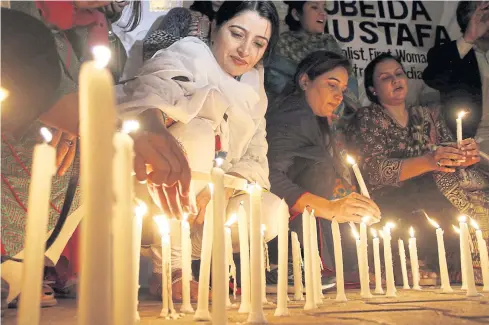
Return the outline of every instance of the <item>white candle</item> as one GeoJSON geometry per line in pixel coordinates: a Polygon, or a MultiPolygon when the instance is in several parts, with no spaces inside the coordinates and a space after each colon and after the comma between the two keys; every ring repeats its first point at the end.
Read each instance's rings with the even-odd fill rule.
{"type": "Polygon", "coordinates": [[[302,260],[300,244],[297,233],[295,232],[291,232],[292,251],[293,263],[294,288],[294,300],[299,301],[304,300],[303,294],[302,273],[302,260]]]}
{"type": "Polygon", "coordinates": [[[402,239],[398,239],[399,253],[401,265],[401,268],[403,280],[403,289],[410,289],[407,272],[406,259],[404,243],[402,239]]]}
{"type": "Polygon", "coordinates": [[[49,211],[49,207],[52,178],[56,171],[56,149],[47,144],[52,138],[51,134],[47,128],[42,128],[41,131],[47,143],[39,144],[34,147],[32,168],[31,171],[31,179],[29,187],[28,208],[26,226],[24,253],[24,261],[17,324],[22,325],[38,324],[40,319],[40,305],[42,282],[44,271],[44,265],[45,235],[48,229],[49,211]]]}
{"type": "Polygon", "coordinates": [[[143,218],[147,211],[147,207],[145,203],[137,199],[138,205],[134,210],[133,225],[133,233],[134,241],[133,254],[134,262],[136,266],[136,271],[134,275],[134,281],[133,283],[136,291],[135,314],[136,321],[140,320],[138,309],[138,298],[139,284],[140,264],[141,246],[142,230],[143,218]]]}
{"type": "Polygon", "coordinates": [[[317,229],[316,218],[313,210],[310,215],[311,243],[312,262],[313,272],[313,277],[314,299],[316,304],[321,304],[323,296],[322,290],[321,267],[321,262],[318,245],[317,229]]]}
{"type": "Polygon", "coordinates": [[[194,310],[191,304],[190,289],[190,285],[192,272],[191,267],[191,247],[190,232],[190,228],[188,220],[188,215],[184,214],[183,218],[181,221],[181,243],[182,251],[181,249],[182,267],[182,304],[180,308],[180,313],[193,313],[194,310]]]}
{"type": "Polygon", "coordinates": [[[360,189],[362,195],[367,197],[370,198],[370,196],[366,185],[360,170],[354,159],[350,156],[348,154],[347,158],[347,162],[351,165],[356,178],[359,185],[360,189]]]}
{"type": "Polygon", "coordinates": [[[133,307],[137,305],[137,290],[132,281],[128,281],[128,279],[133,279],[136,272],[135,257],[128,257],[128,252],[134,252],[134,235],[133,224],[134,212],[133,207],[134,193],[132,176],[134,155],[133,147],[134,143],[131,137],[126,132],[117,132],[114,136],[114,146],[115,150],[113,174],[113,189],[115,196],[114,223],[113,232],[113,253],[113,297],[114,323],[118,325],[133,325],[136,320],[136,314],[133,307]]]}
{"type": "Polygon", "coordinates": [[[250,295],[251,303],[251,308],[248,319],[248,322],[252,324],[259,324],[266,323],[265,315],[264,315],[262,303],[262,283],[261,276],[257,276],[261,273],[262,266],[261,257],[263,254],[263,247],[261,244],[261,215],[262,193],[262,189],[257,184],[248,186],[251,198],[250,235],[250,261],[251,259],[250,268],[250,274],[252,274],[250,287],[251,287],[250,295]]]}
{"type": "Polygon", "coordinates": [[[456,233],[459,234],[459,239],[460,251],[461,265],[462,283],[461,290],[467,290],[467,283],[466,274],[463,266],[465,265],[464,259],[465,257],[463,253],[462,255],[463,249],[463,245],[464,241],[462,239],[460,230],[457,226],[453,225],[452,226],[453,228],[456,233]]]}
{"type": "Polygon", "coordinates": [[[197,308],[193,319],[196,321],[210,321],[211,319],[208,308],[209,304],[209,296],[210,274],[211,260],[213,241],[213,221],[214,215],[213,211],[214,207],[213,200],[213,185],[209,184],[211,195],[211,200],[208,204],[206,210],[206,214],[204,222],[200,265],[197,308]]]}
{"type": "Polygon", "coordinates": [[[266,296],[266,271],[270,271],[269,263],[268,258],[268,246],[266,242],[265,241],[265,235],[266,227],[263,223],[261,226],[261,245],[263,248],[263,252],[261,255],[262,273],[261,271],[262,289],[262,302],[263,304],[267,304],[269,303],[266,296]]]}
{"type": "Polygon", "coordinates": [[[479,294],[477,291],[475,284],[474,274],[472,260],[469,243],[470,237],[468,226],[466,222],[466,218],[467,217],[463,216],[459,218],[459,223],[461,236],[460,237],[463,242],[463,250],[461,253],[464,257],[464,263],[462,266],[464,270],[466,275],[467,285],[467,296],[470,297],[478,296],[479,294]]]}
{"type": "Polygon", "coordinates": [[[229,296],[229,278],[226,279],[227,258],[225,252],[225,232],[224,228],[226,204],[225,196],[224,177],[224,172],[220,167],[220,160],[216,160],[216,166],[211,171],[211,177],[214,188],[214,196],[213,201],[214,209],[213,232],[212,261],[212,323],[215,325],[222,325],[227,324],[226,297],[229,296]]]}
{"type": "Polygon", "coordinates": [[[352,230],[352,233],[355,239],[356,248],[357,256],[357,260],[358,270],[361,288],[361,295],[363,298],[362,294],[364,293],[365,289],[364,290],[365,283],[364,276],[364,272],[363,267],[364,269],[364,265],[362,262],[363,258],[362,257],[362,250],[360,236],[355,226],[350,225],[352,230]]]}
{"type": "MultiPolygon", "coordinates": [[[[237,218],[237,214],[232,214],[230,218],[226,221],[225,226],[225,250],[226,262],[227,266],[226,267],[226,275],[225,275],[228,284],[232,275],[234,280],[236,279],[236,275],[233,273],[235,269],[233,254],[232,242],[231,229],[230,227],[236,222],[237,218]]],[[[226,306],[229,308],[233,306],[228,293],[226,301],[226,306]]],[[[233,291],[233,296],[236,290],[236,287],[234,284],[233,291]]]]}
{"type": "Polygon", "coordinates": [[[287,305],[288,269],[288,241],[289,219],[289,213],[285,202],[283,199],[278,210],[279,223],[278,244],[278,272],[277,295],[277,307],[273,316],[285,316],[289,315],[287,305]]]}
{"type": "Polygon", "coordinates": [[[168,219],[165,216],[161,215],[153,218],[157,225],[161,235],[162,257],[162,309],[159,317],[169,318],[173,318],[176,313],[175,312],[173,307],[172,294],[171,262],[171,251],[170,232],[170,228],[168,219]]]}
{"type": "Polygon", "coordinates": [[[341,241],[341,235],[338,222],[333,219],[332,222],[332,232],[334,247],[335,266],[337,287],[337,292],[336,301],[347,301],[345,293],[344,282],[343,259],[341,241]]]}
{"type": "Polygon", "coordinates": [[[394,277],[393,266],[392,254],[391,243],[391,234],[390,230],[395,226],[391,223],[387,223],[383,229],[384,251],[384,255],[386,275],[386,297],[396,297],[395,281],[394,277]]]}
{"type": "Polygon", "coordinates": [[[416,290],[421,290],[419,283],[420,280],[419,267],[416,239],[414,235],[414,231],[413,227],[410,227],[410,231],[409,248],[412,275],[413,283],[413,289],[416,290]]]}
{"type": "Polygon", "coordinates": [[[246,213],[242,204],[242,202],[239,207],[238,214],[239,237],[240,253],[241,284],[241,302],[240,307],[238,311],[240,313],[246,313],[250,312],[250,260],[249,243],[248,220],[246,213]]]}
{"type": "Polygon", "coordinates": [[[459,143],[463,140],[462,129],[462,121],[463,117],[466,113],[463,111],[460,111],[456,120],[457,132],[457,143],[459,143]]]}
{"type": "Polygon", "coordinates": [[[363,274],[360,278],[361,282],[361,298],[372,298],[369,285],[369,277],[368,254],[368,245],[367,232],[366,227],[367,229],[366,223],[369,218],[365,216],[360,224],[360,258],[359,263],[363,264],[360,269],[363,274]]]}
{"type": "Polygon", "coordinates": [[[443,231],[437,223],[425,214],[428,220],[436,229],[437,243],[438,247],[439,263],[441,283],[441,287],[442,291],[446,293],[453,292],[453,289],[451,288],[448,273],[445,248],[443,235],[444,233],[443,231]]]}
{"type": "Polygon", "coordinates": [[[304,257],[305,284],[306,288],[306,302],[304,308],[304,310],[316,309],[317,307],[314,297],[314,284],[313,275],[314,277],[313,268],[311,242],[311,229],[310,214],[307,209],[304,209],[302,216],[303,235],[304,257]]]}
{"type": "Polygon", "coordinates": [[[381,271],[380,254],[379,244],[380,240],[377,235],[377,231],[375,229],[371,228],[371,232],[374,238],[373,239],[373,251],[374,259],[375,279],[376,285],[375,290],[375,294],[384,294],[384,291],[382,287],[381,271]]]}
{"type": "Polygon", "coordinates": [[[482,235],[482,232],[479,227],[477,223],[474,219],[471,219],[471,223],[472,227],[476,230],[476,236],[478,244],[478,249],[480,257],[480,262],[483,280],[483,285],[484,283],[483,290],[485,292],[489,292],[489,269],[488,252],[486,243],[482,235]]]}
{"type": "Polygon", "coordinates": [[[109,70],[104,68],[110,59],[110,49],[98,45],[94,50],[95,61],[89,61],[82,64],[79,79],[80,120],[81,184],[82,200],[84,204],[84,217],[81,224],[81,264],[78,301],[78,325],[105,325],[112,323],[111,288],[111,269],[112,260],[111,251],[113,212],[113,201],[112,174],[114,152],[113,137],[116,127],[116,116],[112,76],[109,70]]]}

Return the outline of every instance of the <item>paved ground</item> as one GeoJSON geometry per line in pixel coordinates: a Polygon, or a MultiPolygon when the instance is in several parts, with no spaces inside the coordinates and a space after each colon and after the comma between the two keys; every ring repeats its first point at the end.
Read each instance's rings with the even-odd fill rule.
{"type": "MultiPolygon", "coordinates": [[[[463,292],[458,290],[453,294],[441,294],[433,289],[426,289],[421,292],[398,289],[398,298],[387,298],[380,296],[367,300],[360,299],[358,291],[352,290],[347,291],[348,303],[338,303],[334,301],[335,293],[328,294],[322,305],[318,310],[310,312],[304,312],[302,303],[289,302],[290,317],[273,317],[274,306],[265,306],[265,312],[269,324],[293,325],[304,324],[356,324],[377,325],[403,324],[410,325],[425,324],[430,325],[489,324],[489,292],[482,297],[466,298],[463,292]]],[[[58,306],[50,308],[43,309],[41,325],[76,325],[76,300],[60,300],[58,306]]],[[[178,320],[167,320],[158,318],[162,303],[143,299],[141,302],[140,311],[142,319],[140,325],[158,325],[169,324],[182,325],[199,324],[192,321],[192,315],[187,315],[178,320]]],[[[236,309],[232,309],[229,313],[229,324],[236,324],[246,322],[247,315],[237,313],[236,309]]],[[[16,310],[10,308],[1,322],[5,325],[16,325],[16,310]]],[[[268,301],[273,301],[276,297],[270,296],[268,301]]]]}

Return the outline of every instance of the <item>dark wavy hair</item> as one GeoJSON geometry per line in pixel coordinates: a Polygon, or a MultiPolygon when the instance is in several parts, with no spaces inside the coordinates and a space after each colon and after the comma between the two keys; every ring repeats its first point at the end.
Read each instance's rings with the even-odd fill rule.
{"type": "Polygon", "coordinates": [[[365,69],[364,74],[364,85],[368,99],[373,103],[380,104],[377,97],[369,88],[374,86],[373,79],[374,74],[376,66],[380,63],[389,60],[394,60],[399,63],[399,64],[405,72],[404,67],[399,57],[394,56],[389,53],[385,52],[380,54],[376,57],[369,63],[365,69]]]}
{"type": "Polygon", "coordinates": [[[246,11],[251,11],[255,12],[260,16],[266,19],[270,22],[272,30],[270,39],[264,55],[264,59],[268,58],[279,38],[279,16],[275,6],[272,1],[225,1],[221,6],[216,14],[215,19],[216,27],[219,29],[223,24],[246,11]]]}
{"type": "Polygon", "coordinates": [[[291,12],[295,9],[299,14],[302,14],[304,5],[308,1],[284,1],[285,4],[288,5],[288,10],[287,14],[285,18],[285,22],[291,31],[296,31],[301,29],[301,23],[294,18],[291,12]]]}
{"type": "Polygon", "coordinates": [[[456,11],[456,18],[462,34],[465,33],[467,27],[471,17],[480,2],[478,1],[459,1],[456,11]]]}
{"type": "Polygon", "coordinates": [[[213,8],[212,1],[194,1],[190,7],[188,8],[191,10],[199,12],[208,17],[211,22],[215,17],[216,13],[213,8]]]}

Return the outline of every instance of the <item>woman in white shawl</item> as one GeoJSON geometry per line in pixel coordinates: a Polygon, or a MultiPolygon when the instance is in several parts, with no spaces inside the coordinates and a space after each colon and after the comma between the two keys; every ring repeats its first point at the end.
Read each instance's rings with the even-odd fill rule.
{"type": "MultiPolygon", "coordinates": [[[[156,112],[152,123],[158,120],[163,121],[167,128],[181,143],[187,154],[191,169],[199,171],[209,171],[213,165],[214,158],[218,155],[225,158],[223,169],[227,173],[258,184],[265,189],[269,188],[265,115],[267,107],[267,98],[264,90],[262,60],[266,58],[278,38],[279,18],[275,7],[271,1],[226,1],[218,11],[212,26],[211,41],[209,46],[197,38],[187,37],[160,51],[147,61],[136,79],[126,84],[120,107],[124,112],[138,114],[143,110],[156,112]]],[[[176,191],[176,188],[162,188],[149,184],[155,200],[165,212],[175,217],[171,224],[173,287],[173,299],[181,299],[180,264],[180,226],[177,220],[183,213],[181,209],[167,206],[164,193],[176,191]]],[[[193,251],[192,258],[199,259],[206,208],[210,199],[210,192],[206,182],[195,181],[192,186],[197,194],[196,205],[198,210],[190,218],[193,251]]],[[[273,194],[265,191],[264,196],[262,223],[266,225],[266,241],[277,236],[277,213],[288,213],[287,207],[273,194]]],[[[246,202],[248,196],[236,193],[231,189],[226,189],[228,217],[237,212],[240,202],[245,200],[245,210],[249,206],[246,202]]],[[[232,227],[233,251],[239,251],[237,224],[232,227]]],[[[153,279],[161,281],[161,268],[155,263],[153,279]]],[[[195,283],[191,286],[193,299],[197,298],[197,287],[195,283]]],[[[152,291],[161,297],[160,291],[152,291]]],[[[153,249],[155,254],[161,249],[153,249]]]]}

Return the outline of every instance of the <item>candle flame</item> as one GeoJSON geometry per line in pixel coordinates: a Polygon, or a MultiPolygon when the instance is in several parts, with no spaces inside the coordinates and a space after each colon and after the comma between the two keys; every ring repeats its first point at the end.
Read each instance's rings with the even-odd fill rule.
{"type": "Polygon", "coordinates": [[[470,223],[472,227],[476,230],[480,230],[478,223],[474,220],[475,219],[470,218],[470,223]]]}
{"type": "Polygon", "coordinates": [[[454,230],[457,234],[460,234],[460,230],[457,226],[453,225],[452,226],[454,230]]]}
{"type": "Polygon", "coordinates": [[[395,228],[395,224],[392,222],[387,222],[385,226],[385,227],[389,229],[393,229],[395,228]]]}
{"type": "Polygon", "coordinates": [[[352,229],[352,233],[355,239],[358,240],[360,239],[359,233],[358,232],[356,228],[357,227],[352,226],[351,229],[352,229]]]}
{"type": "Polygon", "coordinates": [[[221,167],[223,165],[224,161],[225,160],[221,157],[217,157],[216,159],[215,157],[215,166],[217,167],[221,167]]]}
{"type": "Polygon", "coordinates": [[[139,204],[135,207],[134,212],[136,216],[136,217],[141,218],[145,215],[146,215],[148,208],[147,210],[147,205],[142,201],[136,198],[136,200],[138,203],[139,204]]]}
{"type": "Polygon", "coordinates": [[[349,164],[352,165],[356,164],[355,160],[349,155],[347,155],[346,159],[349,164]]]}
{"type": "Polygon", "coordinates": [[[9,92],[5,89],[2,87],[0,87],[0,102],[4,101],[9,95],[9,92]]]}
{"type": "Polygon", "coordinates": [[[432,219],[425,213],[425,215],[427,219],[430,223],[432,225],[436,228],[437,228],[437,229],[441,227],[432,219]]]}
{"type": "Polygon", "coordinates": [[[371,233],[374,238],[377,238],[378,237],[377,232],[374,228],[370,228],[371,233]]]}
{"type": "Polygon", "coordinates": [[[170,229],[169,222],[166,216],[162,215],[156,215],[158,216],[154,216],[153,219],[157,225],[160,233],[162,235],[167,235],[170,233],[170,229]]]}
{"type": "Polygon", "coordinates": [[[108,64],[111,58],[111,52],[109,48],[105,46],[99,45],[92,47],[92,53],[94,57],[96,67],[100,69],[101,69],[105,68],[108,64]]]}
{"type": "Polygon", "coordinates": [[[122,127],[122,132],[129,134],[129,133],[134,132],[138,130],[140,126],[139,122],[135,120],[127,120],[123,122],[122,127]]]}
{"type": "Polygon", "coordinates": [[[466,113],[465,111],[462,111],[458,113],[458,119],[462,119],[466,113]]]}
{"type": "Polygon", "coordinates": [[[371,218],[370,216],[364,216],[362,219],[362,223],[367,224],[371,218]]]}
{"type": "Polygon", "coordinates": [[[464,215],[463,215],[459,217],[458,220],[459,222],[464,223],[467,221],[467,217],[464,215]]]}
{"type": "Polygon", "coordinates": [[[226,220],[225,227],[230,227],[236,222],[238,218],[236,213],[233,213],[227,221],[226,220]]]}
{"type": "Polygon", "coordinates": [[[414,229],[411,225],[409,232],[411,238],[412,238],[416,237],[414,235],[414,229]]]}
{"type": "Polygon", "coordinates": [[[40,132],[45,142],[47,143],[51,142],[52,138],[53,137],[51,132],[50,132],[48,128],[44,127],[41,127],[40,132]]]}

